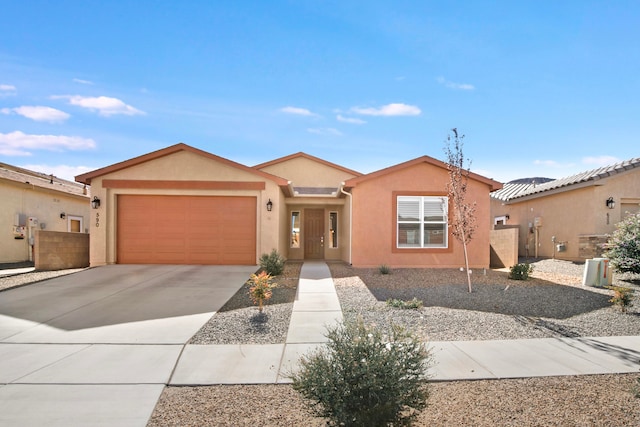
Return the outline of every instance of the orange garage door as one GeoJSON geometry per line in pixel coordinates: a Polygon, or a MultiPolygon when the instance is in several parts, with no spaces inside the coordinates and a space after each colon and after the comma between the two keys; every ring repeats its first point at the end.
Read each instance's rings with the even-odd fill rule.
{"type": "Polygon", "coordinates": [[[122,264],[202,264],[225,265],[256,265],[256,197],[226,197],[119,195],[117,206],[117,261],[122,264]]]}

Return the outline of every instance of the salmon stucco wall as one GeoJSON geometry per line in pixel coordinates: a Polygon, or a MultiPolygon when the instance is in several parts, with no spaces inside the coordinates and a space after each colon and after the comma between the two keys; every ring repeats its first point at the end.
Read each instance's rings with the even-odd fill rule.
{"type": "MultiPolygon", "coordinates": [[[[353,196],[352,265],[359,267],[375,267],[384,264],[393,267],[426,267],[449,268],[464,266],[464,257],[462,245],[449,232],[448,249],[397,249],[393,233],[397,226],[394,210],[397,196],[402,195],[446,195],[445,187],[449,179],[447,169],[424,162],[397,171],[360,182],[352,190],[353,196]]],[[[470,268],[489,268],[489,218],[490,212],[489,185],[470,178],[467,193],[467,202],[477,202],[476,220],[477,230],[468,247],[470,268]]]]}

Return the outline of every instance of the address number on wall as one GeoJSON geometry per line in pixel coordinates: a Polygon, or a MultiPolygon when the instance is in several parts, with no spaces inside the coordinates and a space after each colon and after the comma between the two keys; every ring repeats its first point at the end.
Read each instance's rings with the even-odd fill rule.
{"type": "Polygon", "coordinates": [[[99,227],[100,226],[99,222],[100,220],[99,213],[96,213],[95,224],[96,227],[99,227]]]}

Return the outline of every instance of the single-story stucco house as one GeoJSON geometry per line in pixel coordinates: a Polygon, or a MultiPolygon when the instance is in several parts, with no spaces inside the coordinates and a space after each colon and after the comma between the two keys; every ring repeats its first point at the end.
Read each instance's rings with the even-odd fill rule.
{"type": "MultiPolygon", "coordinates": [[[[448,177],[447,164],[427,156],[422,157],[368,174],[363,174],[304,153],[298,153],[249,167],[182,143],[77,176],[76,181],[91,186],[93,195],[101,202],[91,213],[91,241],[90,262],[92,266],[118,263],[217,264],[256,265],[260,255],[275,249],[286,258],[292,260],[339,260],[359,266],[424,267],[458,267],[464,264],[461,245],[451,235],[448,220],[452,207],[445,190],[448,177]]],[[[471,172],[467,198],[477,203],[477,233],[469,248],[470,265],[475,268],[489,267],[490,192],[501,188],[502,184],[471,172]]]]}
{"type": "Polygon", "coordinates": [[[496,227],[514,227],[518,229],[518,252],[521,257],[539,257],[578,261],[601,256],[603,251],[602,245],[606,242],[618,223],[628,215],[640,212],[640,157],[576,174],[571,176],[542,183],[507,183],[499,190],[491,193],[491,215],[496,227]]]}
{"type": "Polygon", "coordinates": [[[2,239],[0,246],[0,263],[10,263],[28,261],[34,261],[34,249],[36,236],[39,231],[66,233],[88,233],[90,208],[88,190],[85,185],[0,162],[0,194],[2,208],[0,212],[0,235],[2,239]]]}

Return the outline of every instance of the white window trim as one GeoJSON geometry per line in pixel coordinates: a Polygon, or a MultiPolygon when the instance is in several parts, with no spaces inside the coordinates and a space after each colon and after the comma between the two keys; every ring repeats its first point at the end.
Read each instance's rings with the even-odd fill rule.
{"type": "Polygon", "coordinates": [[[406,196],[398,195],[396,199],[396,249],[400,250],[431,249],[447,249],[449,241],[448,236],[449,231],[448,218],[448,197],[444,196],[406,196]],[[419,224],[420,227],[419,246],[400,246],[399,237],[400,239],[400,224],[419,224]],[[444,227],[443,245],[424,245],[424,224],[442,224],[444,227]],[[399,205],[402,200],[407,201],[419,201],[418,221],[403,221],[399,220],[399,205]],[[442,203],[444,216],[442,221],[424,221],[424,205],[426,200],[438,200],[442,203]]]}
{"type": "Polygon", "coordinates": [[[84,231],[84,224],[83,217],[81,216],[67,215],[67,232],[71,232],[71,223],[74,219],[80,222],[80,231],[78,232],[83,233],[84,231]]]}

